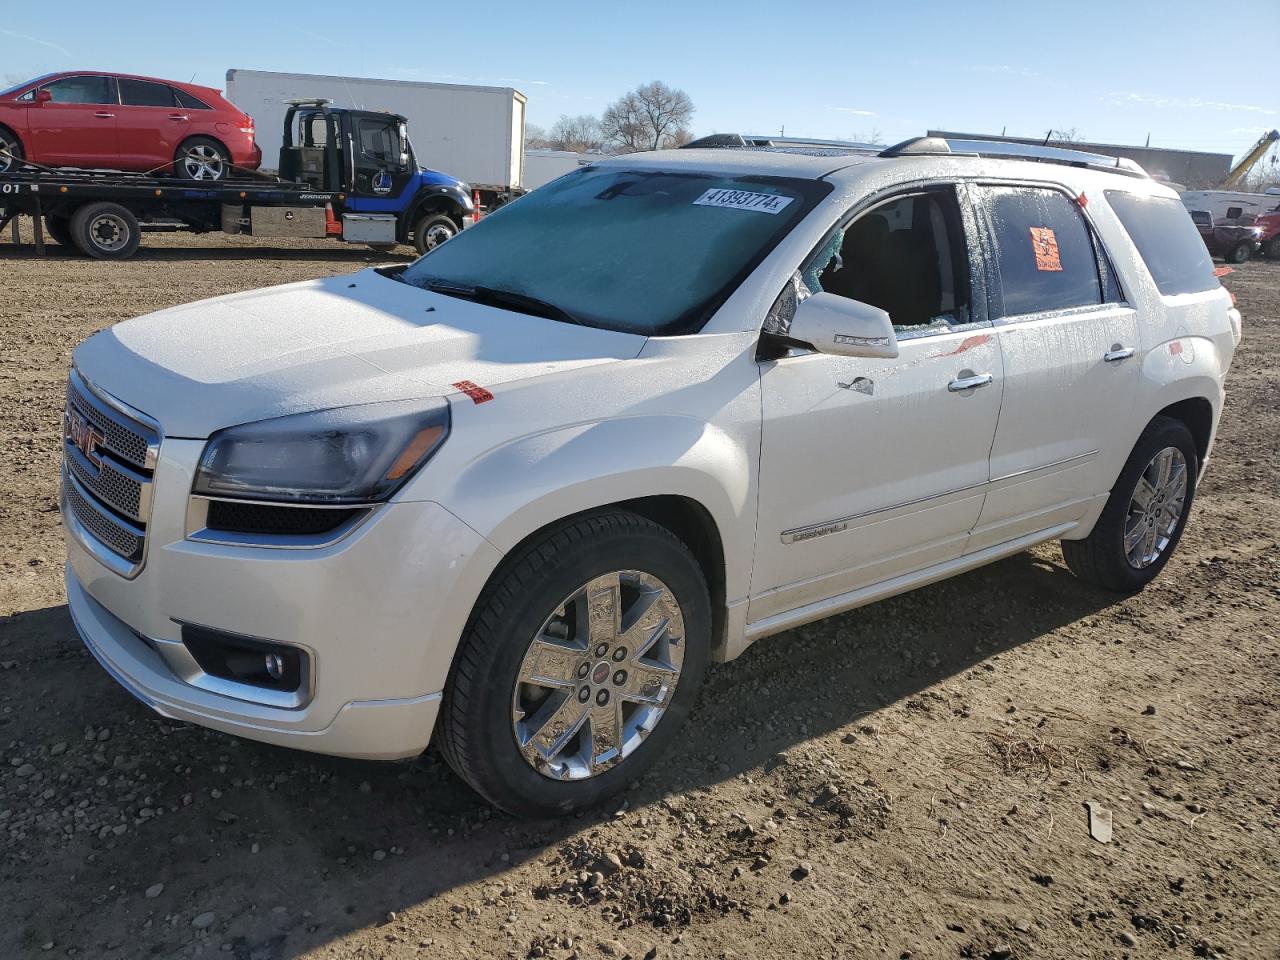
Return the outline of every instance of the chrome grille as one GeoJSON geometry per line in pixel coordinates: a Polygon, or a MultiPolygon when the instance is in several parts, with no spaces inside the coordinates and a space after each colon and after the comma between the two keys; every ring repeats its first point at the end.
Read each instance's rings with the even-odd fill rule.
{"type": "Polygon", "coordinates": [[[159,425],[91,386],[73,369],[69,380],[64,421],[64,496],[69,513],[76,520],[81,541],[110,567],[125,576],[134,576],[141,567],[145,550],[146,525],[149,519],[154,472],[161,436],[159,425]]]}
{"type": "Polygon", "coordinates": [[[81,486],[72,479],[66,480],[65,494],[68,506],[76,520],[97,539],[130,563],[141,562],[146,533],[140,528],[133,528],[95,507],[91,498],[83,494],[81,486]]]}

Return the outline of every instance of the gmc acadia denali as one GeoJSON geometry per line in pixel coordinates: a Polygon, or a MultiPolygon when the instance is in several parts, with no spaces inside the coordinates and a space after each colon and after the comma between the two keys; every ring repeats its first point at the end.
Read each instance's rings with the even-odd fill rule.
{"type": "Polygon", "coordinates": [[[161,715],[268,742],[354,758],[408,758],[436,739],[455,771],[497,807],[545,816],[587,807],[626,786],[668,747],[694,703],[707,662],[733,659],[755,640],[1057,540],[1076,575],[1114,591],[1138,591],[1161,571],[1179,541],[1212,445],[1241,322],[1182,203],[1130,162],[1069,151],[923,138],[875,154],[821,145],[779,147],[724,135],[696,148],[600,160],[523,197],[411,264],[239,294],[163,311],[103,330],[76,349],[67,394],[62,490],[69,606],[85,644],[120,684],[161,715]]]}

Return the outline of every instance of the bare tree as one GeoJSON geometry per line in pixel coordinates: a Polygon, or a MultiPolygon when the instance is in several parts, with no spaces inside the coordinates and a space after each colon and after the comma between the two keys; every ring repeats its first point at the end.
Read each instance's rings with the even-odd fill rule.
{"type": "Polygon", "coordinates": [[[1076,127],[1064,129],[1053,129],[1049,130],[1046,139],[1050,142],[1063,143],[1070,144],[1082,142],[1085,138],[1076,127]]]}
{"type": "Polygon", "coordinates": [[[539,125],[526,123],[525,130],[525,147],[531,149],[546,149],[550,147],[548,135],[545,129],[539,125]]]}
{"type": "Polygon", "coordinates": [[[585,114],[574,117],[561,115],[552,128],[548,137],[549,145],[554,149],[584,152],[601,150],[602,143],[600,121],[592,115],[585,114]]]}
{"type": "Polygon", "coordinates": [[[684,91],[670,87],[659,80],[638,87],[613,103],[606,109],[601,122],[601,129],[605,142],[623,152],[632,152],[670,148],[691,140],[691,135],[688,126],[695,109],[691,100],[684,91]]]}

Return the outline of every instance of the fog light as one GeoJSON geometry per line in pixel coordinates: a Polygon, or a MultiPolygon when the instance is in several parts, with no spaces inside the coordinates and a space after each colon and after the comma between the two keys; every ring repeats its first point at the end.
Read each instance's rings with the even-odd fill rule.
{"type": "Polygon", "coordinates": [[[264,658],[264,665],[267,673],[274,681],[279,681],[283,678],[285,671],[285,664],[282,656],[277,653],[267,653],[264,658]]]}

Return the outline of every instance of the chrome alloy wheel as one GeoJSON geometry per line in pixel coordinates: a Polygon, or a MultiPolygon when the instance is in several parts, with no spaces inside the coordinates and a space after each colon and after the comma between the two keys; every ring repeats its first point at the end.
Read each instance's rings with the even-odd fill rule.
{"type": "Polygon", "coordinates": [[[19,161],[17,152],[18,144],[12,140],[4,133],[0,131],[0,173],[5,173],[18,165],[19,161]]]}
{"type": "Polygon", "coordinates": [[[1159,559],[1169,545],[1184,512],[1188,489],[1188,474],[1185,456],[1178,447],[1166,447],[1155,454],[1140,476],[1130,502],[1125,527],[1124,548],[1129,564],[1136,569],[1146,568],[1159,559]]]}
{"type": "Polygon", "coordinates": [[[124,218],[112,213],[104,213],[94,218],[89,225],[89,231],[94,247],[106,252],[116,252],[126,247],[131,239],[131,228],[124,218]]]}
{"type": "Polygon", "coordinates": [[[214,147],[206,144],[196,144],[184,151],[181,162],[187,178],[194,180],[221,180],[226,172],[226,161],[214,147]]]}
{"type": "Polygon", "coordinates": [[[545,622],[531,642],[520,667],[512,699],[512,724],[516,743],[526,761],[542,775],[559,780],[577,780],[599,775],[630,755],[656,727],[671,702],[684,663],[684,624],[679,605],[672,591],[656,577],[637,571],[616,571],[591,580],[569,596],[545,622]]]}
{"type": "Polygon", "coordinates": [[[426,231],[425,244],[426,250],[432,250],[454,237],[457,231],[441,223],[435,223],[426,231]]]}

